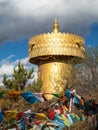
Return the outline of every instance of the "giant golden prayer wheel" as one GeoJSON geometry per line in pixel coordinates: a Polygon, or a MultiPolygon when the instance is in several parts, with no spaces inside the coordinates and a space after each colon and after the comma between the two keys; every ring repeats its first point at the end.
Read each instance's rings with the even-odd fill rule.
{"type": "MultiPolygon", "coordinates": [[[[67,81],[67,79],[71,77],[72,70],[73,68],[73,64],[76,64],[81,62],[84,58],[84,54],[85,50],[84,45],[84,39],[81,37],[77,35],[67,33],[63,33],[59,32],[59,26],[57,22],[57,20],[55,20],[53,27],[53,32],[45,34],[40,34],[30,38],[29,41],[29,49],[28,47],[29,54],[29,61],[34,64],[38,65],[38,78],[40,78],[41,79],[43,83],[42,88],[42,92],[49,93],[59,93],[64,92],[67,81]]],[[[51,99],[51,96],[46,96],[47,99],[51,99]]]]}

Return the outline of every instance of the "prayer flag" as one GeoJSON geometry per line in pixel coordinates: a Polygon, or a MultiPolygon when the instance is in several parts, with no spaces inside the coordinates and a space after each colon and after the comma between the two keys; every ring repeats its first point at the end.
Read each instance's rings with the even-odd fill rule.
{"type": "Polygon", "coordinates": [[[73,122],[73,124],[76,122],[73,115],[70,113],[69,115],[73,122]]]}
{"type": "Polygon", "coordinates": [[[66,99],[65,95],[63,94],[65,93],[61,93],[60,95],[60,99],[63,101],[67,100],[66,99]]]}
{"type": "Polygon", "coordinates": [[[52,95],[58,98],[62,97],[60,95],[60,94],[51,93],[52,95]]]}
{"type": "Polygon", "coordinates": [[[16,120],[17,118],[17,112],[18,114],[17,110],[6,110],[5,112],[4,110],[4,114],[5,118],[9,121],[10,120],[16,120]]]}
{"type": "Polygon", "coordinates": [[[43,113],[36,113],[37,116],[42,119],[46,119],[48,117],[43,113]]]}
{"type": "Polygon", "coordinates": [[[22,92],[21,94],[25,100],[26,100],[30,103],[32,104],[40,101],[31,93],[33,92],[22,92]]]}
{"type": "Polygon", "coordinates": [[[23,118],[18,124],[17,122],[17,126],[19,130],[25,130],[25,122],[23,118]]]}
{"type": "Polygon", "coordinates": [[[0,124],[4,119],[4,115],[2,111],[0,113],[0,124]]]}
{"type": "Polygon", "coordinates": [[[5,93],[1,92],[0,93],[0,98],[3,98],[3,94],[5,93]]]}
{"type": "Polygon", "coordinates": [[[78,105],[80,104],[79,100],[75,95],[73,99],[73,100],[75,104],[79,104],[78,105]]]}
{"type": "Polygon", "coordinates": [[[55,129],[58,130],[62,130],[65,126],[65,124],[64,123],[60,123],[60,122],[56,120],[52,120],[50,121],[58,125],[59,126],[55,129]]]}
{"type": "Polygon", "coordinates": [[[33,93],[33,94],[40,102],[44,102],[45,100],[43,97],[43,93],[33,93]]]}
{"type": "Polygon", "coordinates": [[[74,123],[72,119],[68,113],[67,116],[71,124],[73,125],[74,123]]]}
{"type": "Polygon", "coordinates": [[[70,98],[71,94],[71,92],[68,88],[65,93],[65,97],[68,98],[70,98]]]}
{"type": "Polygon", "coordinates": [[[70,126],[70,121],[66,118],[64,114],[61,114],[62,119],[65,121],[66,126],[70,127],[68,126],[70,126]]]}
{"type": "Polygon", "coordinates": [[[55,114],[55,117],[57,121],[63,124],[65,124],[57,114],[55,114]]]}
{"type": "Polygon", "coordinates": [[[19,96],[20,96],[20,92],[15,90],[10,90],[12,91],[8,91],[7,94],[13,98],[15,98],[19,96]]]}
{"type": "Polygon", "coordinates": [[[77,120],[75,121],[80,121],[80,117],[76,114],[74,118],[77,120]]]}

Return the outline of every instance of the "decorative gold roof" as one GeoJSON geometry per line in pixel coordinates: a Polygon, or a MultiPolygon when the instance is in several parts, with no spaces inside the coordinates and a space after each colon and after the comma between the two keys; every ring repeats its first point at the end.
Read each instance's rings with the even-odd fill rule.
{"type": "Polygon", "coordinates": [[[36,64],[36,59],[49,56],[73,56],[81,59],[82,58],[83,60],[84,56],[84,51],[85,53],[84,44],[84,39],[80,36],[74,34],[64,33],[59,32],[59,26],[57,20],[55,20],[53,27],[53,32],[49,33],[40,34],[30,38],[29,41],[29,49],[28,47],[29,55],[29,60],[36,64]]]}

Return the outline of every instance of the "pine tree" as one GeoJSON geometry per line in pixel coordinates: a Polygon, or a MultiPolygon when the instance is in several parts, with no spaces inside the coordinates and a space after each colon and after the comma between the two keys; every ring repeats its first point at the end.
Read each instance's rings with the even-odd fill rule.
{"type": "Polygon", "coordinates": [[[14,68],[14,71],[11,79],[8,79],[6,75],[7,74],[4,74],[3,79],[3,84],[9,89],[23,90],[25,86],[27,81],[32,78],[33,79],[34,78],[33,71],[34,73],[34,68],[31,68],[28,72],[26,69],[23,64],[19,62],[18,65],[17,69],[14,68]]]}

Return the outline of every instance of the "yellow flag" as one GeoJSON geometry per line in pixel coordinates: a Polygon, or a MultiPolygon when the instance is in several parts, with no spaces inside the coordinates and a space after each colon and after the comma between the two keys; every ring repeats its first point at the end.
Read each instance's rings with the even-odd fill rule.
{"type": "Polygon", "coordinates": [[[18,114],[17,110],[6,110],[5,112],[4,110],[4,115],[7,120],[17,119],[17,112],[18,114]]]}
{"type": "Polygon", "coordinates": [[[65,95],[62,93],[60,95],[60,99],[63,101],[67,100],[66,99],[65,95]]]}
{"type": "Polygon", "coordinates": [[[33,130],[33,128],[28,129],[31,130],[33,130]]]}
{"type": "Polygon", "coordinates": [[[19,91],[13,90],[12,91],[8,91],[7,94],[10,96],[15,98],[16,97],[20,96],[21,93],[19,91]]]}
{"type": "Polygon", "coordinates": [[[66,126],[66,121],[60,116],[59,117],[64,123],[66,126]]]}
{"type": "Polygon", "coordinates": [[[46,119],[48,117],[43,113],[36,113],[36,117],[37,116],[42,119],[46,119]]]}
{"type": "Polygon", "coordinates": [[[68,111],[68,108],[65,106],[63,106],[64,110],[67,111],[68,111]]]}

